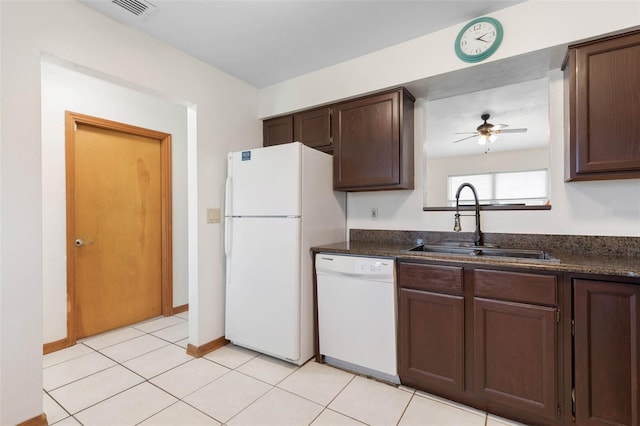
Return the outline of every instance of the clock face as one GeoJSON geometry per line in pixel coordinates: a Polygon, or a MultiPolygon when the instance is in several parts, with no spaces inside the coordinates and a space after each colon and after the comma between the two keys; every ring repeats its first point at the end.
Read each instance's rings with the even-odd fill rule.
{"type": "Polygon", "coordinates": [[[487,17],[483,17],[469,22],[459,33],[456,39],[455,50],[458,57],[464,61],[469,62],[479,62],[491,56],[498,48],[502,40],[503,31],[501,25],[497,20],[487,17]]]}

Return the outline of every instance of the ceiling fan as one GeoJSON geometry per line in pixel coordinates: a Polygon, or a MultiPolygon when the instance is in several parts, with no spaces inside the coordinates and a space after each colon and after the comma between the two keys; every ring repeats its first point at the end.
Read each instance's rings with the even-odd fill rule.
{"type": "Polygon", "coordinates": [[[452,143],[457,143],[477,136],[479,144],[483,145],[494,142],[497,138],[497,134],[508,133],[523,133],[527,131],[527,128],[523,128],[505,129],[509,126],[505,124],[496,124],[496,125],[486,122],[490,118],[490,114],[486,113],[481,115],[481,119],[485,122],[476,128],[476,132],[466,132],[454,133],[457,134],[469,134],[471,135],[455,141],[452,143]]]}

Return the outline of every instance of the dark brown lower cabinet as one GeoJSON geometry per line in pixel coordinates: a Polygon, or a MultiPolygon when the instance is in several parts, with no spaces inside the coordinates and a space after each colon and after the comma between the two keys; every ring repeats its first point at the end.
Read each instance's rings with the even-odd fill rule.
{"type": "Polygon", "coordinates": [[[484,400],[501,404],[511,408],[553,419],[558,416],[557,377],[557,308],[551,307],[479,298],[474,298],[474,382],[475,392],[484,400]]]}
{"type": "Polygon", "coordinates": [[[470,265],[457,265],[399,260],[398,265],[399,307],[399,372],[401,383],[527,424],[544,425],[557,425],[562,423],[561,402],[562,376],[561,350],[559,273],[522,270],[502,270],[470,265]]]}
{"type": "Polygon", "coordinates": [[[585,426],[598,425],[640,425],[640,286],[635,285],[583,279],[573,279],[575,334],[574,341],[575,409],[576,424],[585,426]]]}
{"type": "Polygon", "coordinates": [[[640,280],[636,278],[491,267],[399,259],[398,263],[399,309],[399,373],[401,383],[530,425],[623,426],[640,426],[640,280]]]}
{"type": "Polygon", "coordinates": [[[434,389],[447,394],[462,392],[464,388],[464,298],[460,296],[441,294],[411,289],[400,289],[400,361],[400,375],[406,383],[415,381],[427,384],[434,389]]]}

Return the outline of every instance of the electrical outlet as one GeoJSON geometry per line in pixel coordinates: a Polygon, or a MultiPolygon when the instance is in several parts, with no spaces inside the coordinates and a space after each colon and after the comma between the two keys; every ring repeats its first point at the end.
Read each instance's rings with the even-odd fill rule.
{"type": "Polygon", "coordinates": [[[214,223],[220,223],[221,221],[221,212],[220,208],[207,208],[207,223],[211,224],[214,223]]]}
{"type": "Polygon", "coordinates": [[[372,207],[370,210],[370,216],[371,220],[378,220],[378,208],[376,207],[372,207]]]}

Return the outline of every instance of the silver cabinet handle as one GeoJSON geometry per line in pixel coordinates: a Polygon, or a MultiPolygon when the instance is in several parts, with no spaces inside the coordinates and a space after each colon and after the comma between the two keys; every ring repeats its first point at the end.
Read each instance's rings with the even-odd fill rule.
{"type": "Polygon", "coordinates": [[[87,242],[82,239],[83,238],[79,238],[75,240],[75,246],[78,247],[82,247],[88,244],[90,244],[94,242],[92,241],[87,241],[87,242]]]}

